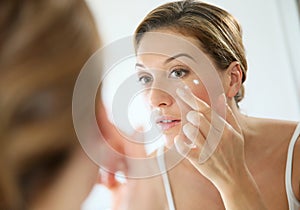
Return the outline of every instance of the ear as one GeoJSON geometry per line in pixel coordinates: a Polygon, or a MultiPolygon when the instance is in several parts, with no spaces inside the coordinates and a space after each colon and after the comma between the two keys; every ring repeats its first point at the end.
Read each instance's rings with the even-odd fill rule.
{"type": "Polygon", "coordinates": [[[241,87],[242,83],[243,72],[242,71],[240,65],[237,61],[233,61],[229,66],[226,71],[229,79],[229,85],[227,93],[227,97],[232,98],[237,94],[241,87]]]}

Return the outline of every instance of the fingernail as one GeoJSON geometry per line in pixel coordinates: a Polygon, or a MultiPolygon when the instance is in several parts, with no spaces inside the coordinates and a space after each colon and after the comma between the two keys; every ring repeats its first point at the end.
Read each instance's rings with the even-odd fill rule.
{"type": "Polygon", "coordinates": [[[194,125],[197,126],[201,125],[200,124],[200,117],[199,112],[193,111],[194,110],[190,111],[189,111],[186,117],[188,118],[186,119],[194,125]]]}
{"type": "Polygon", "coordinates": [[[185,124],[183,127],[183,131],[185,134],[188,133],[192,133],[194,129],[193,130],[193,126],[189,123],[185,124]]]}

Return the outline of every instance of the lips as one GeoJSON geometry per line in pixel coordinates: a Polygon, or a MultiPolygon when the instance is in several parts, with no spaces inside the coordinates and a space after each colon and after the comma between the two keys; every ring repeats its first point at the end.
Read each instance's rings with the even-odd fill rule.
{"type": "Polygon", "coordinates": [[[156,120],[157,125],[164,131],[168,130],[168,129],[172,128],[177,125],[181,123],[181,121],[182,120],[171,117],[168,117],[164,116],[165,117],[161,117],[156,120]]]}

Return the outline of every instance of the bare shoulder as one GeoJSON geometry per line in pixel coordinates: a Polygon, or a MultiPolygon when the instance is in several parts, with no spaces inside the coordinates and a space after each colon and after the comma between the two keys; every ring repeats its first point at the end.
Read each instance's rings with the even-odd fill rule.
{"type": "MultiPolygon", "coordinates": [[[[260,145],[264,145],[264,149],[271,149],[272,156],[276,156],[275,154],[286,159],[289,145],[294,134],[297,126],[299,122],[281,120],[253,118],[250,120],[253,120],[255,125],[255,129],[258,130],[259,136],[262,136],[264,141],[260,141],[260,145]],[[265,142],[268,144],[261,144],[265,142]]],[[[300,138],[299,134],[297,140],[294,146],[293,155],[292,183],[294,193],[298,200],[300,200],[300,166],[299,168],[300,162],[300,138]]]]}
{"type": "MultiPolygon", "coordinates": [[[[273,158],[277,157],[277,158],[281,159],[281,162],[285,162],[284,157],[286,159],[288,146],[298,122],[273,119],[256,118],[250,117],[248,119],[248,136],[246,136],[245,141],[247,141],[248,149],[250,152],[254,151],[259,152],[255,149],[257,149],[257,145],[260,145],[259,150],[263,155],[267,150],[269,155],[271,153],[273,158]]],[[[253,153],[256,155],[257,155],[257,153],[253,153]]]]}
{"type": "Polygon", "coordinates": [[[280,140],[287,143],[289,142],[295,130],[298,123],[299,122],[283,120],[271,119],[255,119],[256,122],[258,126],[255,127],[266,137],[269,137],[274,140],[278,141],[280,140]]]}
{"type": "MultiPolygon", "coordinates": [[[[281,147],[286,155],[283,156],[287,157],[287,149],[291,141],[294,134],[295,134],[296,128],[299,122],[291,121],[265,119],[261,121],[260,121],[262,129],[264,129],[266,133],[273,145],[277,145],[277,151],[279,151],[281,147]]],[[[293,154],[293,158],[292,181],[292,187],[295,195],[298,200],[300,200],[300,166],[299,168],[300,162],[300,136],[298,132],[298,136],[296,142],[294,146],[293,154]]]]}
{"type": "Polygon", "coordinates": [[[297,139],[293,148],[293,158],[292,177],[292,185],[294,193],[297,199],[300,200],[300,166],[299,168],[300,162],[300,133],[295,133],[296,129],[297,126],[299,122],[279,121],[279,124],[274,127],[275,131],[274,130],[275,134],[279,135],[284,135],[287,145],[290,145],[290,143],[294,134],[297,135],[297,139]]]}

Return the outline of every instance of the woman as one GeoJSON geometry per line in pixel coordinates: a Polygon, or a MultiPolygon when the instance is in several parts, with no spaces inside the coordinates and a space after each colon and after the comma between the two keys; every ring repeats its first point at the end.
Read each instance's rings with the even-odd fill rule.
{"type": "Polygon", "coordinates": [[[56,210],[81,209],[81,205],[97,180],[98,166],[88,158],[80,146],[73,128],[72,115],[72,96],[76,79],[82,67],[88,59],[99,47],[99,36],[92,16],[84,0],[69,0],[65,1],[55,0],[43,1],[1,1],[0,46],[0,107],[1,111],[0,126],[0,209],[12,210],[31,209],[56,210]]]}
{"type": "MultiPolygon", "coordinates": [[[[137,28],[135,32],[135,43],[137,58],[136,66],[140,83],[147,88],[145,95],[153,109],[159,110],[159,116],[156,122],[161,128],[170,148],[174,142],[179,153],[188,157],[162,175],[163,184],[169,209],[231,209],[270,209],[274,210],[293,209],[299,209],[300,205],[300,144],[299,137],[300,129],[295,122],[257,118],[246,116],[240,112],[238,104],[243,98],[243,83],[246,79],[247,65],[240,26],[234,17],[222,9],[199,1],[188,0],[167,3],[156,8],[147,15],[137,28]],[[198,55],[194,53],[196,47],[199,51],[198,55]]],[[[162,162],[168,162],[167,154],[162,162]]],[[[160,203],[154,196],[155,204],[160,203]]]]}

